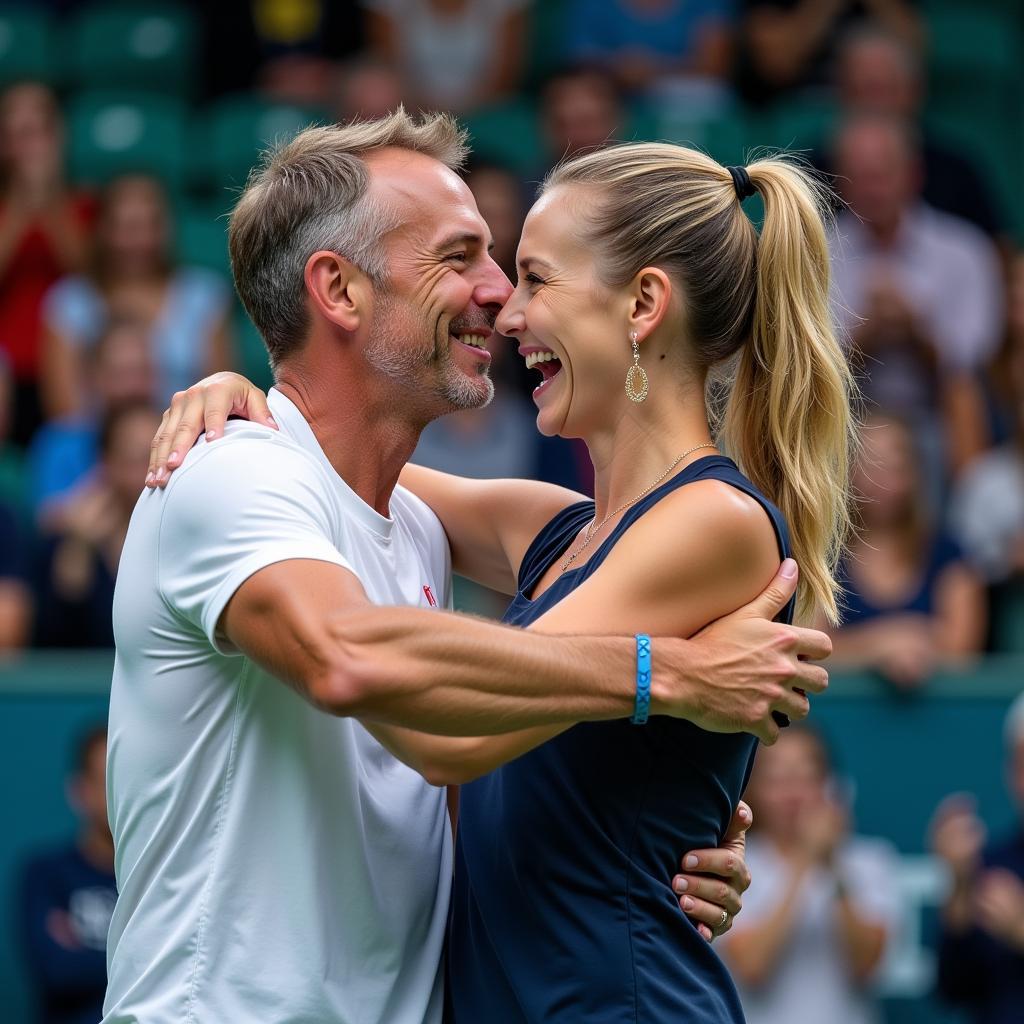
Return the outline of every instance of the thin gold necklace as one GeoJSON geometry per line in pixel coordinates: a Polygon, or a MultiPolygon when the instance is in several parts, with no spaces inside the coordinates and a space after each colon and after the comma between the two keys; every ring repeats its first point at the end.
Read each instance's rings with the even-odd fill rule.
{"type": "Polygon", "coordinates": [[[561,567],[561,572],[565,572],[586,548],[594,537],[607,523],[612,518],[648,494],[673,471],[685,457],[702,448],[716,447],[713,442],[706,442],[694,446],[676,457],[667,469],[652,483],[633,498],[621,505],[603,519],[600,524],[595,527],[596,517],[589,524],[583,543],[565,559],[561,567]]]}

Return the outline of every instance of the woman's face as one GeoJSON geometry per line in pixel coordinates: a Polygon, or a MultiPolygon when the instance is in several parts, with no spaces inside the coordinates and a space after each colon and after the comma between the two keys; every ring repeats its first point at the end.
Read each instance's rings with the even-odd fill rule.
{"type": "Polygon", "coordinates": [[[100,230],[100,243],[106,250],[111,263],[117,268],[148,269],[160,266],[166,258],[169,243],[167,213],[163,195],[158,185],[144,178],[132,178],[118,183],[108,199],[100,230]]]}
{"type": "Polygon", "coordinates": [[[624,290],[611,289],[600,281],[593,255],[579,239],[579,226],[587,214],[588,198],[579,186],[558,186],[541,197],[526,217],[517,257],[518,285],[497,319],[498,332],[517,341],[520,354],[539,371],[543,378],[533,395],[538,410],[537,427],[546,436],[587,437],[605,425],[614,410],[625,407],[624,380],[631,361],[631,348],[627,335],[628,298],[624,290]]]}
{"type": "Polygon", "coordinates": [[[52,96],[44,87],[26,83],[9,89],[0,102],[0,160],[12,170],[19,173],[54,171],[60,167],[62,138],[58,116],[52,96]]]}

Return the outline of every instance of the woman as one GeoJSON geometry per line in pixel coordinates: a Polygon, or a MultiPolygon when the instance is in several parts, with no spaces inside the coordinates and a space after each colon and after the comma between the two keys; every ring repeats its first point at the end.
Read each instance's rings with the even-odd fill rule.
{"type": "MultiPolygon", "coordinates": [[[[848,371],[828,318],[828,260],[820,207],[809,179],[792,164],[772,159],[728,170],[700,153],[668,144],[621,146],[577,158],[554,170],[526,222],[519,251],[520,283],[495,325],[544,376],[534,395],[541,432],[585,439],[594,462],[597,502],[527,481],[469,481],[409,466],[402,480],[436,509],[451,540],[454,571],[515,596],[505,621],[546,632],[593,631],[688,635],[755,596],[791,549],[802,567],[798,609],[836,615],[832,564],[843,536],[850,419],[848,371]],[[717,423],[718,435],[754,482],[716,451],[704,397],[709,375],[735,356],[732,392],[717,423]],[[765,201],[765,220],[760,242],[740,203],[757,190],[765,201]]],[[[688,724],[658,718],[642,729],[624,721],[527,731],[491,739],[450,740],[393,729],[377,734],[413,767],[431,764],[436,778],[479,780],[463,787],[449,956],[452,1015],[460,1023],[546,1020],[739,1022],[743,1015],[728,973],[695,928],[680,918],[668,877],[681,841],[720,839],[747,780],[756,741],[749,736],[707,734],[688,724]]],[[[174,407],[163,432],[181,451],[178,422],[203,422],[204,389],[197,389],[174,407]]],[[[234,378],[218,397],[265,417],[257,396],[234,378]]]]}
{"type": "Polygon", "coordinates": [[[50,419],[89,411],[89,364],[96,341],[111,318],[136,320],[151,333],[156,376],[155,400],[162,403],[199,374],[231,365],[229,319],[232,299],[220,276],[201,268],[175,266],[171,256],[171,220],[166,197],[157,180],[143,176],[127,176],[114,180],[102,194],[90,273],[64,278],[49,291],[44,302],[44,366],[42,390],[50,419]]]}
{"type": "Polygon", "coordinates": [[[939,663],[979,653],[985,638],[986,612],[983,588],[953,540],[933,524],[923,494],[924,488],[911,429],[896,419],[876,413],[864,425],[862,451],[853,476],[856,493],[857,534],[839,570],[844,589],[843,626],[834,632],[834,654],[844,664],[876,668],[895,686],[908,690],[923,684],[939,663]]]}
{"type": "Polygon", "coordinates": [[[757,809],[757,825],[747,856],[759,884],[745,904],[743,917],[723,945],[723,954],[738,981],[749,1024],[784,1024],[807,1019],[835,1024],[871,1024],[881,1019],[877,999],[869,987],[901,917],[897,853],[886,841],[850,834],[850,809],[840,797],[829,751],[821,737],[807,726],[796,725],[781,736],[778,744],[760,754],[748,794],[757,809]]]}
{"type": "Polygon", "coordinates": [[[42,303],[47,290],[63,275],[78,271],[85,262],[88,236],[95,206],[90,196],[70,190],[65,179],[63,122],[57,101],[50,89],[41,83],[23,82],[10,86],[0,97],[0,349],[10,361],[14,377],[14,439],[26,445],[43,418],[37,389],[42,340],[42,303]]]}

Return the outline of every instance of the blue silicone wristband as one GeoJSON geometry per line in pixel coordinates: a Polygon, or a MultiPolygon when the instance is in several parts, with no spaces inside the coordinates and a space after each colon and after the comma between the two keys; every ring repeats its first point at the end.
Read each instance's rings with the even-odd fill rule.
{"type": "Polygon", "coordinates": [[[631,720],[634,725],[641,725],[646,723],[649,715],[651,694],[651,640],[648,634],[636,634],[637,656],[635,709],[631,720]]]}

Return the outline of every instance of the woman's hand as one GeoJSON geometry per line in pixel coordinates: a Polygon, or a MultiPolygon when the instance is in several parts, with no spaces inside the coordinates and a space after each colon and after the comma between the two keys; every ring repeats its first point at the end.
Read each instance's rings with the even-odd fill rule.
{"type": "Polygon", "coordinates": [[[193,385],[185,391],[175,393],[152,442],[149,466],[145,483],[147,487],[163,487],[200,435],[205,432],[208,441],[222,436],[226,420],[233,415],[278,429],[267,404],[267,396],[246,378],[233,372],[218,372],[193,385]]]}
{"type": "Polygon", "coordinates": [[[751,876],[744,860],[746,833],[753,820],[750,807],[741,800],[719,849],[692,851],[681,860],[684,872],[674,877],[672,886],[679,899],[680,907],[695,923],[702,936],[708,941],[729,931],[742,906],[742,895],[750,886],[751,876]]]}

